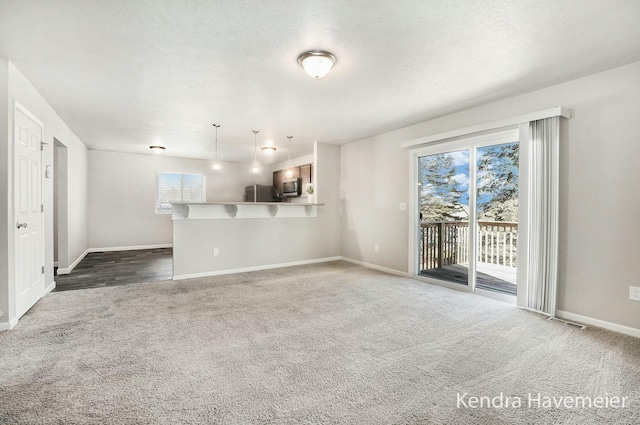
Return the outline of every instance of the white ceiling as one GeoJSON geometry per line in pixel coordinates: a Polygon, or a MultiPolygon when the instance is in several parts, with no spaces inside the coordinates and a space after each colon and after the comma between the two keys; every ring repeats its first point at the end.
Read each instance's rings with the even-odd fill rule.
{"type": "Polygon", "coordinates": [[[339,144],[396,129],[451,112],[640,60],[640,1],[636,0],[477,0],[312,1],[270,0],[199,1],[109,0],[88,2],[83,0],[0,1],[0,55],[11,60],[90,149],[148,154],[150,144],[164,144],[172,157],[213,158],[214,122],[222,125],[219,131],[221,161],[253,162],[253,129],[259,129],[258,145],[273,142],[280,150],[269,162],[286,160],[287,135],[293,135],[294,157],[311,152],[313,140],[339,144]],[[316,81],[305,75],[295,60],[302,51],[322,48],[336,55],[338,63],[326,78],[316,81]]]}

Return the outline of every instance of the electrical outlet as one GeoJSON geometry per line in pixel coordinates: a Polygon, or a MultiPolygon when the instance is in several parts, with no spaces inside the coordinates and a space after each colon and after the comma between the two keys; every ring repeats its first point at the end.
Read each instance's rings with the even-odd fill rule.
{"type": "Polygon", "coordinates": [[[219,249],[218,247],[214,247],[213,250],[213,254],[214,256],[218,256],[219,254],[219,249]]]}
{"type": "Polygon", "coordinates": [[[640,287],[632,286],[630,286],[630,290],[629,297],[631,300],[640,301],[640,287]]]}
{"type": "Polygon", "coordinates": [[[374,250],[375,252],[379,252],[379,245],[377,244],[374,245],[374,250]]]}

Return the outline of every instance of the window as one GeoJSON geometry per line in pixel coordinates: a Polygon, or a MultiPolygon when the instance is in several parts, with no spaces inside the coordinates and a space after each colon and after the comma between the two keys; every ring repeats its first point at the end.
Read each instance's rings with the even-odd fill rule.
{"type": "Polygon", "coordinates": [[[171,202],[205,202],[205,176],[200,174],[164,173],[157,173],[156,204],[156,213],[161,214],[167,214],[171,212],[171,202]]]}

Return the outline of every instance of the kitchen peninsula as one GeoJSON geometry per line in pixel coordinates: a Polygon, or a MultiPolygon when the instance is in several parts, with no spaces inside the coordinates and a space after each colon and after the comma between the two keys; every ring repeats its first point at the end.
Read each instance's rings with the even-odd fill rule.
{"type": "Polygon", "coordinates": [[[256,202],[225,201],[198,203],[172,203],[173,247],[173,280],[281,267],[340,259],[340,194],[339,177],[340,147],[317,143],[314,152],[314,184],[319,191],[321,203],[306,203],[304,196],[290,202],[256,202]]]}

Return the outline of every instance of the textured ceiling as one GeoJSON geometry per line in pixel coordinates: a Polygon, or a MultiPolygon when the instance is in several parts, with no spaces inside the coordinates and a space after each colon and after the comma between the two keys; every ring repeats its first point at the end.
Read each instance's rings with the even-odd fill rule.
{"type": "Polygon", "coordinates": [[[253,161],[253,129],[259,129],[258,145],[272,141],[280,149],[270,162],[286,159],[287,135],[293,135],[294,156],[310,152],[313,141],[344,143],[391,130],[479,104],[640,60],[640,1],[632,0],[435,1],[431,0],[357,1],[279,1],[182,1],[130,0],[76,1],[60,0],[20,1],[0,0],[0,55],[12,61],[90,149],[146,153],[150,144],[165,144],[168,155],[195,158],[213,158],[214,123],[219,123],[220,159],[247,163],[253,161]],[[295,60],[299,54],[310,49],[325,49],[335,54],[339,62],[327,77],[317,81],[306,76],[295,60]]]}

